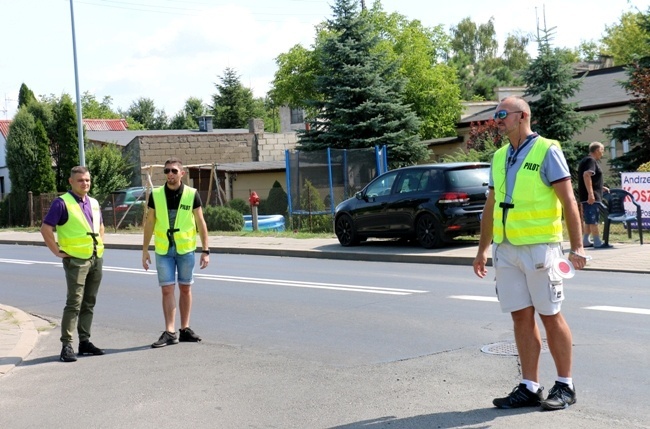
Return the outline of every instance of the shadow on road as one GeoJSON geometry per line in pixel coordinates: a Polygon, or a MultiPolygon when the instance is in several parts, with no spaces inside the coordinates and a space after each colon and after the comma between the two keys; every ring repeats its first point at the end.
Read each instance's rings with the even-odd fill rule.
{"type": "Polygon", "coordinates": [[[330,429],[390,429],[399,428],[403,429],[412,428],[425,428],[448,429],[462,427],[469,425],[477,425],[484,424],[484,426],[476,426],[475,429],[486,429],[493,426],[487,423],[500,417],[523,414],[534,412],[541,412],[541,408],[531,408],[507,410],[502,410],[491,407],[459,412],[445,412],[422,415],[405,418],[397,418],[393,416],[388,416],[327,428],[330,429]]]}
{"type": "MultiPolygon", "coordinates": [[[[23,360],[20,364],[20,366],[30,366],[53,362],[54,361],[59,361],[59,357],[58,353],[57,355],[46,356],[38,358],[32,359],[23,360]]],[[[104,349],[106,355],[113,354],[123,353],[147,350],[151,349],[151,345],[144,345],[140,346],[132,347],[121,349],[104,349]]],[[[78,359],[82,359],[92,357],[87,355],[88,356],[78,356],[78,359]]]]}

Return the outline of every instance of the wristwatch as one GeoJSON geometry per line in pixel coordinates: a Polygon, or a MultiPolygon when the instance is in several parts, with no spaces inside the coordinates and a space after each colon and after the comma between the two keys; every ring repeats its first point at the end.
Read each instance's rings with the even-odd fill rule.
{"type": "Polygon", "coordinates": [[[202,250],[202,253],[209,255],[210,254],[210,250],[208,249],[206,250],[202,250]]]}

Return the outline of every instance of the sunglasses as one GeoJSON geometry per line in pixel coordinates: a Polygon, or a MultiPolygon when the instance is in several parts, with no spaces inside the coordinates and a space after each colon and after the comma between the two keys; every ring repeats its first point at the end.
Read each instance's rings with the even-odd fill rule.
{"type": "Polygon", "coordinates": [[[169,174],[170,172],[176,175],[177,174],[179,173],[179,170],[175,168],[166,168],[162,171],[164,171],[164,174],[169,174]]]}
{"type": "Polygon", "coordinates": [[[516,113],[523,113],[523,111],[515,111],[509,112],[505,110],[501,110],[494,113],[494,119],[500,119],[502,120],[506,118],[509,114],[516,113]]]}

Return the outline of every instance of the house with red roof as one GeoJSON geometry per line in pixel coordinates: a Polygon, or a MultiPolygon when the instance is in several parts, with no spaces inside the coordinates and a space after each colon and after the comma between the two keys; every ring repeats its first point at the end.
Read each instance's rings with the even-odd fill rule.
{"type": "MultiPolygon", "coordinates": [[[[0,119],[0,202],[11,189],[11,185],[9,177],[9,171],[6,162],[6,158],[5,151],[11,120],[7,119],[0,119]]],[[[128,131],[128,125],[126,119],[84,119],[83,121],[86,131],[128,131]]]]}

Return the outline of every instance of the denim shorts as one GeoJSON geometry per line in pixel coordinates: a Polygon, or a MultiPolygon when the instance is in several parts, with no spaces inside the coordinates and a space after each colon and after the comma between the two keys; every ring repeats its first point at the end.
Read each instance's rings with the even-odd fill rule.
{"type": "Polygon", "coordinates": [[[599,207],[600,203],[598,202],[591,204],[584,202],[582,204],[584,223],[590,225],[597,224],[599,219],[599,207]]]}
{"type": "Polygon", "coordinates": [[[166,255],[155,254],[156,265],[158,280],[161,287],[175,284],[177,279],[180,285],[188,285],[193,284],[193,271],[195,263],[195,255],[193,251],[182,255],[177,254],[175,246],[171,246],[166,255]]]}

